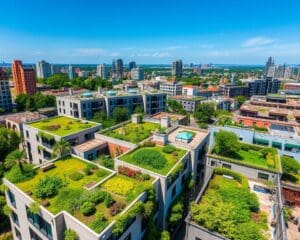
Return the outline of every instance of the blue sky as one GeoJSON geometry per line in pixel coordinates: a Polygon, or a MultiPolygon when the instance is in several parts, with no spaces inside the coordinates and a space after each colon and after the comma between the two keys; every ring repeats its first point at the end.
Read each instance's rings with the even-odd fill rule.
{"type": "Polygon", "coordinates": [[[149,63],[169,63],[174,59],[181,58],[186,63],[204,63],[208,62],[234,64],[263,64],[268,56],[274,56],[277,63],[300,63],[300,0],[216,0],[212,1],[206,0],[168,0],[115,0],[111,1],[93,0],[54,0],[48,1],[24,0],[8,0],[1,2],[0,27],[0,61],[10,62],[14,59],[20,59],[26,62],[34,62],[43,59],[53,63],[111,63],[113,58],[123,58],[125,62],[132,60],[142,64],[149,63]]]}

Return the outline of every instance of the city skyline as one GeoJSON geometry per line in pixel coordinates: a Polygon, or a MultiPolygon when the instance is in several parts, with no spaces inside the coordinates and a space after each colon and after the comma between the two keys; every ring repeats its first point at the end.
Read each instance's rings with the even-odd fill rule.
{"type": "Polygon", "coordinates": [[[10,62],[14,59],[20,59],[26,63],[33,63],[43,59],[52,63],[110,63],[112,59],[122,58],[126,64],[130,61],[135,61],[139,64],[170,64],[173,60],[180,59],[185,63],[193,62],[198,63],[212,62],[222,64],[264,64],[268,56],[273,56],[278,64],[298,64],[300,51],[300,35],[298,29],[300,20],[297,16],[300,3],[294,0],[290,0],[283,4],[278,0],[253,1],[233,4],[227,1],[219,1],[216,9],[209,2],[189,1],[188,5],[180,1],[164,2],[153,1],[148,5],[139,1],[133,1],[129,4],[118,0],[113,3],[92,1],[88,3],[81,1],[75,4],[70,1],[59,2],[53,1],[41,4],[34,0],[24,2],[17,0],[12,2],[7,1],[1,4],[3,14],[0,26],[0,61],[10,62]]]}

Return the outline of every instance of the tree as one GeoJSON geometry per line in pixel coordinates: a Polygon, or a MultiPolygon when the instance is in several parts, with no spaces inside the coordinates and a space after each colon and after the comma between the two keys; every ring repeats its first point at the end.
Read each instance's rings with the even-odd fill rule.
{"type": "Polygon", "coordinates": [[[5,160],[4,164],[6,168],[10,168],[14,166],[15,165],[17,165],[22,173],[24,172],[23,164],[26,163],[25,157],[25,153],[24,150],[21,150],[17,149],[10,153],[9,153],[5,159],[5,160]]]}
{"type": "Polygon", "coordinates": [[[215,112],[215,107],[214,103],[201,103],[203,104],[199,104],[196,108],[195,113],[194,115],[197,120],[201,123],[208,123],[210,122],[212,117],[214,116],[215,112]]]}
{"type": "Polygon", "coordinates": [[[21,136],[16,132],[12,130],[2,127],[0,127],[0,161],[3,161],[7,155],[9,153],[18,148],[18,147],[22,140],[21,136]]]}
{"type": "Polygon", "coordinates": [[[169,113],[170,112],[175,112],[173,113],[184,114],[185,116],[186,112],[184,109],[184,108],[181,103],[180,103],[175,100],[171,99],[167,99],[167,104],[169,113]]]}
{"type": "Polygon", "coordinates": [[[238,96],[234,99],[238,102],[237,103],[238,109],[244,102],[245,104],[246,98],[245,96],[238,96]]]}
{"type": "Polygon", "coordinates": [[[240,145],[238,141],[238,138],[235,133],[222,130],[220,130],[216,135],[214,141],[214,143],[213,152],[217,154],[221,154],[228,157],[232,157],[236,155],[236,152],[240,149],[240,145]]]}
{"type": "Polygon", "coordinates": [[[16,98],[17,107],[18,111],[22,111],[26,110],[30,111],[34,111],[41,108],[48,107],[52,107],[56,105],[56,100],[54,96],[50,95],[45,95],[40,92],[38,92],[33,95],[21,94],[19,94],[16,98]]]}
{"type": "Polygon", "coordinates": [[[61,141],[56,142],[53,148],[53,152],[54,154],[59,156],[60,157],[66,154],[70,153],[71,149],[71,146],[69,142],[63,139],[59,140],[61,141]]]}
{"type": "Polygon", "coordinates": [[[127,108],[120,107],[116,107],[113,111],[113,117],[116,121],[117,123],[125,121],[128,119],[128,115],[129,113],[127,108]]]}

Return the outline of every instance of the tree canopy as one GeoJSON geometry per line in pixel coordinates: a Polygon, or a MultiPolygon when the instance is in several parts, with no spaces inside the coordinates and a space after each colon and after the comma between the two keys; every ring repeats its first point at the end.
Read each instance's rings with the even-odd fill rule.
{"type": "Polygon", "coordinates": [[[54,96],[50,95],[44,95],[40,92],[38,92],[33,95],[21,94],[20,94],[17,96],[15,102],[16,102],[18,111],[23,111],[25,110],[30,111],[34,111],[41,108],[48,107],[54,107],[56,104],[56,100],[54,96]]]}
{"type": "Polygon", "coordinates": [[[18,148],[18,147],[21,142],[21,136],[16,132],[12,130],[4,128],[5,127],[0,127],[0,161],[3,161],[9,153],[18,148]]]}
{"type": "Polygon", "coordinates": [[[217,154],[221,154],[228,157],[233,157],[240,148],[240,146],[237,135],[235,133],[227,131],[221,130],[215,135],[213,150],[213,152],[217,154]]]}
{"type": "Polygon", "coordinates": [[[210,122],[212,117],[214,116],[215,112],[215,107],[214,103],[201,103],[203,104],[199,104],[196,108],[195,113],[194,115],[197,120],[201,123],[208,123],[210,122]]]}

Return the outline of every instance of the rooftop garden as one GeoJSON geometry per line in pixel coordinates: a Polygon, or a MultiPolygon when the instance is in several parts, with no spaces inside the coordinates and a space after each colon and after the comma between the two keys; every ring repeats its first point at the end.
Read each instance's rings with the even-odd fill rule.
{"type": "Polygon", "coordinates": [[[216,232],[232,240],[246,240],[253,239],[262,240],[269,239],[266,213],[259,210],[259,202],[255,193],[251,193],[248,188],[248,180],[242,175],[224,168],[215,168],[214,175],[199,203],[191,203],[191,217],[194,222],[214,232],[216,232]]]}
{"type": "Polygon", "coordinates": [[[147,122],[143,122],[138,124],[132,123],[125,124],[124,126],[111,130],[103,132],[104,135],[122,140],[128,141],[134,143],[138,143],[147,138],[151,136],[152,132],[156,130],[160,127],[160,125],[156,123],[147,122]]]}
{"type": "Polygon", "coordinates": [[[264,169],[274,171],[280,171],[280,161],[277,150],[273,148],[243,143],[238,141],[238,138],[235,133],[221,130],[215,136],[215,140],[213,148],[211,152],[214,156],[223,160],[239,164],[248,165],[260,169],[264,169]]]}
{"type": "Polygon", "coordinates": [[[286,156],[281,156],[282,167],[283,171],[282,180],[285,181],[297,184],[300,184],[300,164],[297,160],[292,157],[286,156]]]}
{"type": "Polygon", "coordinates": [[[81,131],[85,130],[85,129],[93,127],[97,125],[97,123],[94,123],[72,118],[61,116],[58,117],[50,118],[31,123],[29,125],[42,131],[56,135],[60,136],[64,136],[72,134],[81,131]]]}
{"type": "Polygon", "coordinates": [[[186,150],[181,149],[177,148],[172,145],[167,145],[163,147],[154,145],[156,143],[150,144],[146,144],[143,145],[124,155],[120,159],[122,160],[154,172],[159,174],[166,175],[177,162],[183,157],[186,152],[186,150]]]}
{"type": "Polygon", "coordinates": [[[31,197],[35,202],[29,206],[29,210],[33,213],[38,213],[41,205],[48,209],[51,213],[56,214],[64,210],[68,212],[96,232],[99,233],[110,223],[114,220],[118,221],[119,217],[119,213],[143,192],[153,188],[152,183],[153,179],[148,175],[128,169],[119,169],[120,173],[109,178],[104,182],[90,190],[84,187],[91,187],[110,175],[112,173],[107,170],[73,157],[68,157],[54,162],[54,166],[44,171],[41,168],[34,170],[30,164],[23,164],[22,172],[17,164],[5,175],[7,179],[16,184],[16,186],[31,197]]]}

